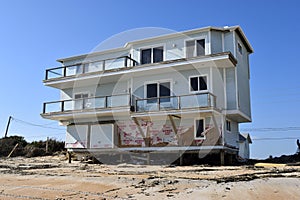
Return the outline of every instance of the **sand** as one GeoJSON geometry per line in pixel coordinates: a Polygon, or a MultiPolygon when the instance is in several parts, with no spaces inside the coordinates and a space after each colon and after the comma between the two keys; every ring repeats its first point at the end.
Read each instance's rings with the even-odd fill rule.
{"type": "Polygon", "coordinates": [[[300,166],[287,166],[276,168],[272,167],[268,168],[256,168],[252,166],[235,166],[219,167],[197,166],[151,166],[126,164],[114,165],[86,164],[78,161],[68,164],[64,156],[47,156],[49,157],[29,158],[22,158],[0,159],[0,199],[54,199],[59,200],[66,199],[246,199],[270,199],[274,200],[281,199],[300,199],[300,166]]]}

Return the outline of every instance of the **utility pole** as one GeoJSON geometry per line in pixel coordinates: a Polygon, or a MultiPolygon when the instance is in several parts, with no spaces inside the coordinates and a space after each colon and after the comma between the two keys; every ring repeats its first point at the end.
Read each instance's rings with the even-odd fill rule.
{"type": "Polygon", "coordinates": [[[8,131],[12,117],[13,116],[9,116],[8,122],[7,125],[5,135],[5,139],[7,137],[8,131]]]}

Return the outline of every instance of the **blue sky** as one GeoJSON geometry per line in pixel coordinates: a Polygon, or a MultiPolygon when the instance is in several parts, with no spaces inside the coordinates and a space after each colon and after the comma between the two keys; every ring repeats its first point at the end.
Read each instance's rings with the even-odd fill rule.
{"type": "MultiPolygon", "coordinates": [[[[0,0],[0,94],[0,127],[4,133],[8,117],[11,115],[17,119],[60,129],[50,129],[33,126],[17,120],[12,120],[9,135],[19,134],[30,140],[44,139],[48,136],[64,140],[64,130],[51,121],[42,119],[40,115],[43,102],[60,99],[58,90],[43,86],[42,81],[44,79],[45,69],[58,66],[56,59],[90,52],[98,44],[111,36],[130,29],[148,27],[159,27],[179,31],[208,26],[240,25],[244,31],[255,51],[250,57],[251,73],[251,91],[253,122],[241,125],[241,130],[254,129],[251,134],[254,139],[265,138],[300,138],[300,129],[286,131],[286,127],[300,127],[300,84],[299,80],[300,68],[298,60],[299,55],[300,17],[299,11],[300,5],[299,0],[253,0],[249,1],[237,0],[204,1],[200,0],[150,0],[125,0],[121,1],[113,0],[94,1],[90,0],[53,0],[49,1],[33,0],[12,0],[6,1],[0,0]],[[280,131],[261,131],[257,128],[284,128],[280,131]]],[[[264,158],[270,155],[293,154],[296,150],[296,139],[283,139],[279,140],[254,140],[250,150],[253,158],[264,158]]]]}

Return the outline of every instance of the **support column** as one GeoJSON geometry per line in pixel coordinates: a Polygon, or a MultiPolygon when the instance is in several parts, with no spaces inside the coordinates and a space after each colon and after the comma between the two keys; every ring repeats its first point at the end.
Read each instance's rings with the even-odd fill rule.
{"type": "Polygon", "coordinates": [[[71,156],[71,152],[67,151],[68,163],[71,163],[71,159],[72,161],[71,156]]]}
{"type": "Polygon", "coordinates": [[[220,153],[220,165],[223,166],[225,165],[225,154],[224,150],[221,150],[220,153]]]}
{"type": "Polygon", "coordinates": [[[183,153],[180,151],[179,150],[179,154],[180,158],[179,156],[180,162],[180,166],[184,165],[183,164],[183,153]]]}

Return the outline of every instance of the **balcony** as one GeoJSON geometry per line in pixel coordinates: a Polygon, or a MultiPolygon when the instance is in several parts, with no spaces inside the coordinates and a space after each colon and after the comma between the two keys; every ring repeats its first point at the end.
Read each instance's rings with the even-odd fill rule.
{"type": "Polygon", "coordinates": [[[205,93],[200,93],[177,96],[160,97],[154,98],[136,99],[135,102],[136,107],[135,105],[136,112],[154,112],[159,111],[174,110],[195,109],[212,108],[216,108],[216,96],[208,92],[205,93]]]}
{"type": "Polygon", "coordinates": [[[93,61],[89,62],[79,63],[71,65],[59,67],[48,69],[46,70],[46,74],[44,82],[46,82],[50,80],[60,79],[61,78],[87,74],[95,72],[102,72],[106,71],[119,69],[131,67],[136,65],[137,63],[136,61],[131,58],[127,56],[123,56],[123,57],[114,58],[110,59],[93,61]]]}
{"type": "Polygon", "coordinates": [[[114,111],[120,111],[125,112],[130,110],[130,94],[118,94],[120,95],[102,96],[84,98],[64,100],[59,101],[45,102],[43,105],[43,113],[41,114],[44,118],[55,119],[59,119],[57,120],[64,119],[70,117],[70,114],[79,116],[80,115],[86,115],[91,114],[95,115],[98,114],[103,115],[107,114],[110,115],[114,111]]]}

